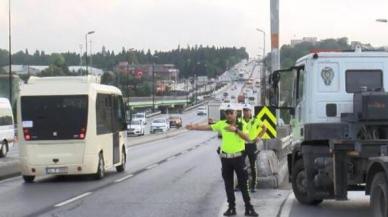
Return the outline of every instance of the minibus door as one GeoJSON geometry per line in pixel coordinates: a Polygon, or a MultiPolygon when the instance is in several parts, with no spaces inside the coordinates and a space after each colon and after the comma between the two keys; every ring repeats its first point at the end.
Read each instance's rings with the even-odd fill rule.
{"type": "Polygon", "coordinates": [[[111,120],[114,122],[112,123],[113,129],[113,134],[112,132],[113,138],[113,164],[116,164],[120,162],[120,122],[119,117],[120,113],[119,98],[116,96],[112,95],[113,103],[113,109],[112,116],[113,116],[111,120]]]}
{"type": "Polygon", "coordinates": [[[113,163],[115,164],[120,162],[120,153],[119,142],[120,138],[119,140],[120,133],[117,131],[115,132],[113,132],[113,163]]]}

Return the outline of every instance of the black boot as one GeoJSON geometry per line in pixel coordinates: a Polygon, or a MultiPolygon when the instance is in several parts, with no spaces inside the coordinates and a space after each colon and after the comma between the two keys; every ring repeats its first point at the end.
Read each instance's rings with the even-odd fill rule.
{"type": "Polygon", "coordinates": [[[245,216],[252,216],[257,217],[259,216],[258,213],[256,213],[253,207],[254,206],[248,206],[247,208],[246,206],[245,212],[245,216]]]}
{"type": "Polygon", "coordinates": [[[235,216],[236,214],[236,209],[231,207],[229,207],[223,215],[226,216],[235,216]]]}

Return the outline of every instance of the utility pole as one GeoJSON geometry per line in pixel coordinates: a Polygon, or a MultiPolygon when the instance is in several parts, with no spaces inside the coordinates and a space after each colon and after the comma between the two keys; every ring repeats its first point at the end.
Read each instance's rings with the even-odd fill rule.
{"type": "Polygon", "coordinates": [[[11,39],[11,0],[9,0],[9,98],[11,105],[12,106],[13,106],[13,102],[12,97],[13,99],[12,92],[12,73],[12,58],[11,39]]]}
{"type": "MultiPolygon", "coordinates": [[[[270,4],[271,12],[271,16],[270,14],[271,20],[271,58],[272,64],[271,62],[272,68],[272,72],[280,69],[280,62],[279,41],[279,0],[271,0],[270,4]]],[[[278,108],[276,111],[277,118],[280,118],[280,111],[278,108]]],[[[267,88],[267,106],[269,103],[269,92],[267,88]]],[[[264,148],[268,150],[268,145],[265,141],[264,148]]],[[[280,87],[279,87],[277,91],[280,91],[280,87]]],[[[276,96],[278,94],[274,93],[272,93],[276,96]]],[[[266,79],[266,82],[268,82],[268,79],[266,79]]]]}
{"type": "MultiPolygon", "coordinates": [[[[270,4],[271,10],[271,60],[272,72],[280,69],[280,63],[279,42],[279,0],[271,0],[270,4]]],[[[267,99],[266,104],[270,104],[269,99],[271,97],[273,97],[277,95],[277,93],[272,93],[270,97],[270,93],[268,88],[266,96],[267,99]]],[[[277,115],[281,114],[279,113],[281,112],[277,111],[277,115]]],[[[268,75],[267,77],[266,82],[268,82],[268,75]]],[[[279,89],[276,91],[280,91],[280,87],[279,89]]]]}
{"type": "Polygon", "coordinates": [[[272,71],[279,70],[280,68],[280,62],[279,43],[279,0],[271,0],[270,4],[271,10],[271,49],[272,65],[272,71]]]}

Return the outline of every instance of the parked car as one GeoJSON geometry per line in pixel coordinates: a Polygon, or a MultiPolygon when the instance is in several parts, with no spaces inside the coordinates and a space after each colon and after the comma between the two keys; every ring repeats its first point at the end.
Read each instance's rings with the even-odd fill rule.
{"type": "Polygon", "coordinates": [[[144,125],[147,124],[146,118],[146,114],[143,112],[141,113],[137,113],[133,115],[132,120],[141,120],[144,125]]]}
{"type": "Polygon", "coordinates": [[[15,140],[15,135],[13,115],[11,106],[9,100],[6,98],[0,98],[0,157],[6,157],[7,153],[8,153],[10,148],[13,144],[15,140]]]}
{"type": "Polygon", "coordinates": [[[180,116],[170,116],[169,119],[170,127],[174,127],[178,128],[182,127],[182,120],[180,116]]]}
{"type": "Polygon", "coordinates": [[[168,120],[165,118],[156,118],[158,119],[154,119],[151,124],[150,131],[151,133],[162,132],[167,132],[170,127],[169,124],[168,120]]]}
{"type": "Polygon", "coordinates": [[[202,116],[203,116],[207,115],[207,111],[206,107],[200,106],[202,107],[199,107],[197,111],[197,115],[202,116]]]}
{"type": "Polygon", "coordinates": [[[127,134],[130,135],[136,135],[140,136],[144,135],[145,130],[144,126],[144,122],[143,124],[142,120],[132,120],[127,126],[127,134]]]}

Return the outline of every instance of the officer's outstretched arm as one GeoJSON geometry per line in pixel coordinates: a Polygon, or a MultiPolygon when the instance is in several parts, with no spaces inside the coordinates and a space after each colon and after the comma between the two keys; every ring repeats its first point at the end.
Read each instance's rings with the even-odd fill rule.
{"type": "Polygon", "coordinates": [[[206,124],[201,125],[197,124],[188,124],[187,126],[186,124],[186,129],[191,130],[207,131],[210,131],[211,129],[210,125],[206,124]]]}

